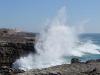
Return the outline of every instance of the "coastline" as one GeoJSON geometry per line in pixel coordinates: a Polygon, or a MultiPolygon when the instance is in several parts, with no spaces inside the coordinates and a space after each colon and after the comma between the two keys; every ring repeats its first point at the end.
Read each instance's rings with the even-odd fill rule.
{"type": "Polygon", "coordinates": [[[29,52],[36,53],[35,49],[34,48],[34,44],[36,40],[36,35],[35,33],[21,32],[16,32],[15,30],[11,29],[0,29],[0,75],[100,75],[100,59],[94,60],[89,60],[85,62],[78,61],[80,60],[76,58],[73,58],[71,62],[73,63],[69,64],[64,64],[51,67],[42,69],[41,70],[39,69],[33,69],[28,71],[24,71],[19,69],[16,69],[12,68],[12,64],[16,61],[16,59],[20,58],[22,56],[27,56],[27,54],[31,53],[29,52]]]}

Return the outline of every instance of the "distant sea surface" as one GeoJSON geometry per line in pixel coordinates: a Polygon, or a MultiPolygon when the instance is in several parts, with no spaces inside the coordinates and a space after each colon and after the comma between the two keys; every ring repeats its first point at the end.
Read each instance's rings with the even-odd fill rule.
{"type": "Polygon", "coordinates": [[[95,44],[100,45],[100,33],[89,33],[85,34],[80,34],[79,37],[81,40],[85,42],[86,41],[90,40],[95,44]]]}
{"type": "MultiPolygon", "coordinates": [[[[93,44],[99,46],[100,46],[100,33],[87,33],[85,34],[80,34],[79,36],[80,40],[84,42],[88,41],[92,41],[93,44]]],[[[82,57],[79,58],[83,61],[94,59],[100,59],[100,54],[88,54],[90,55],[86,55],[82,57]]]]}

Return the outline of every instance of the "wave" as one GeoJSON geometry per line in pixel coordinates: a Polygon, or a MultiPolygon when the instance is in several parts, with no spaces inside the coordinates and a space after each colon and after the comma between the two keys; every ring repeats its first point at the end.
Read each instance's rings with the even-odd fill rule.
{"type": "Polygon", "coordinates": [[[48,67],[52,66],[59,65],[66,63],[69,64],[71,59],[72,58],[68,58],[74,56],[81,57],[87,54],[100,54],[99,50],[100,48],[100,47],[96,45],[89,41],[89,42],[82,43],[78,38],[78,35],[74,28],[70,26],[66,23],[66,8],[64,7],[60,9],[57,16],[52,19],[45,29],[41,32],[39,37],[38,38],[37,36],[38,40],[35,45],[35,49],[37,50],[37,54],[33,55],[34,54],[29,54],[29,55],[24,57],[20,57],[20,59],[16,60],[17,61],[13,63],[13,67],[25,70],[34,69],[40,68],[39,69],[48,67]],[[65,57],[67,58],[64,58],[65,57]]]}

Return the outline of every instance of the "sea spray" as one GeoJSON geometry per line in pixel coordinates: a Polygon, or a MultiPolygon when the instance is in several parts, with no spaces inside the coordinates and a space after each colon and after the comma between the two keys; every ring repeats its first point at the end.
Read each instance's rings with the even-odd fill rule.
{"type": "Polygon", "coordinates": [[[85,43],[81,43],[78,38],[77,35],[77,34],[73,28],[74,27],[71,27],[67,24],[66,19],[66,8],[64,7],[60,9],[56,17],[55,17],[49,22],[47,26],[40,35],[39,34],[38,41],[36,43],[35,48],[37,52],[37,54],[29,54],[29,55],[24,57],[20,57],[20,59],[16,60],[17,61],[13,63],[13,67],[25,70],[34,69],[40,68],[39,69],[48,67],[52,66],[59,65],[66,63],[70,63],[69,60],[72,59],[68,57],[75,56],[80,57],[84,56],[84,55],[89,53],[90,54],[100,54],[98,50],[96,49],[100,49],[100,47],[93,44],[89,42],[85,43]],[[67,58],[64,58],[65,57],[67,58]]]}

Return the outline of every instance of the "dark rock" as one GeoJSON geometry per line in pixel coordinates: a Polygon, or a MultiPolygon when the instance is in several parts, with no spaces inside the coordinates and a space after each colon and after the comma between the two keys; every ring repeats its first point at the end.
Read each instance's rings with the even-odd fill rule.
{"type": "Polygon", "coordinates": [[[53,71],[55,72],[49,72],[48,75],[61,75],[61,73],[59,72],[53,71]]]}
{"type": "Polygon", "coordinates": [[[71,63],[80,63],[80,60],[77,58],[72,58],[71,61],[71,63]]]}
{"type": "Polygon", "coordinates": [[[100,62],[100,59],[95,59],[93,60],[89,60],[85,62],[86,64],[91,63],[100,62]]]}
{"type": "Polygon", "coordinates": [[[0,66],[7,66],[11,67],[13,62],[17,61],[15,60],[17,59],[21,56],[23,56],[27,55],[31,52],[32,53],[36,53],[34,46],[35,41],[36,39],[35,38],[36,34],[32,33],[24,32],[15,32],[17,31],[12,29],[8,29],[2,28],[4,29],[0,29],[0,66]]]}
{"type": "Polygon", "coordinates": [[[25,72],[25,71],[17,69],[14,69],[7,66],[4,66],[0,67],[0,74],[3,75],[13,75],[18,73],[22,73],[25,72]]]}

